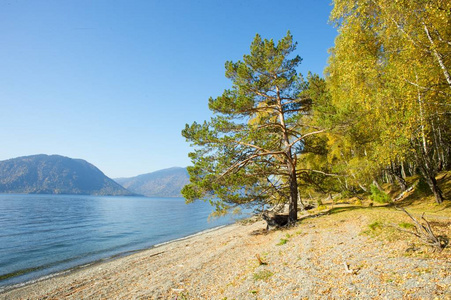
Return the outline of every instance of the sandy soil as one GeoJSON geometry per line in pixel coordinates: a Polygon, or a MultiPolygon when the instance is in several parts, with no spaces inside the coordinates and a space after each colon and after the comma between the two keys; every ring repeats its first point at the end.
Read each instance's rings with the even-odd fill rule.
{"type": "Polygon", "coordinates": [[[344,216],[340,218],[333,218],[325,225],[312,219],[289,229],[260,234],[266,224],[260,221],[247,225],[235,224],[183,240],[174,242],[112,261],[91,266],[69,274],[45,280],[0,294],[0,299],[302,299],[306,298],[349,299],[451,299],[451,263],[447,257],[404,255],[408,243],[402,241],[390,243],[362,234],[362,226],[367,226],[365,217],[350,219],[344,216]]]}

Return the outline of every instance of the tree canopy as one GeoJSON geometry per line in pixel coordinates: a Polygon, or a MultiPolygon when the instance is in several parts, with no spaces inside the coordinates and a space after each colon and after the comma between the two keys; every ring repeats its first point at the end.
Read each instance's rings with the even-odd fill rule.
{"type": "Polygon", "coordinates": [[[324,78],[309,73],[306,80],[295,70],[301,62],[300,56],[293,56],[296,46],[290,33],[277,43],[257,35],[251,45],[250,54],[244,55],[242,61],[226,63],[226,77],[232,81],[232,87],[216,98],[209,98],[209,108],[215,114],[209,122],[188,124],[181,134],[196,148],[190,155],[193,165],[188,170],[191,182],[181,191],[187,200],[209,199],[221,213],[236,205],[289,203],[289,216],[291,221],[296,220],[298,199],[311,191],[351,193],[380,193],[380,183],[396,182],[403,191],[407,188],[406,176],[419,174],[429,186],[438,204],[445,200],[436,179],[438,172],[451,169],[451,2],[440,0],[333,0],[334,7],[330,19],[337,26],[339,34],[331,51],[324,78]]]}
{"type": "Polygon", "coordinates": [[[338,132],[342,141],[348,142],[347,150],[353,149],[350,157],[343,155],[345,161],[351,163],[348,172],[362,173],[361,164],[357,163],[358,168],[353,170],[353,162],[360,161],[366,166],[371,166],[369,181],[376,181],[382,172],[387,172],[406,188],[403,180],[406,166],[410,165],[411,175],[418,170],[432,190],[439,204],[444,200],[435,178],[440,170],[450,167],[450,135],[451,55],[451,2],[436,0],[429,1],[349,0],[335,0],[331,20],[338,26],[339,34],[332,49],[327,74],[328,85],[332,102],[343,121],[348,120],[347,132],[338,132]],[[354,117],[348,118],[351,113],[354,117]]]}
{"type": "Polygon", "coordinates": [[[299,56],[289,57],[297,47],[290,32],[276,44],[273,40],[262,39],[258,34],[250,46],[250,54],[244,55],[242,61],[234,62],[226,61],[226,77],[232,81],[232,88],[227,90],[219,97],[209,99],[209,108],[214,114],[210,121],[202,124],[195,123],[186,126],[182,133],[185,138],[198,148],[190,154],[194,166],[188,167],[191,183],[181,191],[188,201],[207,197],[216,207],[219,212],[237,204],[289,202],[289,216],[292,221],[296,220],[298,192],[297,179],[297,159],[305,138],[315,133],[305,127],[301,121],[302,116],[311,109],[311,98],[305,95],[308,84],[295,69],[302,62],[299,56]]]}

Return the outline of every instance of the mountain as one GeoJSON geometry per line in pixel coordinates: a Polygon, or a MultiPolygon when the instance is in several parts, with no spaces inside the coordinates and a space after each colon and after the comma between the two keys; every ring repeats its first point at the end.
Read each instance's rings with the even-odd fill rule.
{"type": "Polygon", "coordinates": [[[180,192],[184,185],[189,184],[189,176],[186,168],[174,167],[173,168],[165,169],[129,178],[119,178],[114,180],[125,188],[135,193],[151,197],[182,197],[180,192]]]}
{"type": "Polygon", "coordinates": [[[73,159],[57,155],[48,156],[42,154],[11,159],[0,162],[0,193],[52,194],[71,194],[94,195],[135,195],[127,190],[105,175],[97,168],[93,165],[81,159],[73,159]]]}

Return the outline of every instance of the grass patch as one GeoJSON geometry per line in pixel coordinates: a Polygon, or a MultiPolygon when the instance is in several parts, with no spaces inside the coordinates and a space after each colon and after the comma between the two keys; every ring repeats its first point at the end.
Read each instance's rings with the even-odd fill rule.
{"type": "MultiPolygon", "coordinates": [[[[413,235],[404,231],[415,232],[414,222],[404,213],[395,208],[402,207],[408,210],[415,218],[420,219],[423,214],[430,224],[435,235],[451,240],[451,170],[439,174],[436,178],[439,186],[445,196],[445,201],[441,204],[436,204],[434,198],[427,185],[420,181],[420,175],[406,178],[408,187],[413,186],[413,190],[405,194],[403,198],[390,204],[377,203],[369,193],[360,195],[363,206],[357,205],[355,198],[343,199],[343,204],[332,206],[332,202],[340,202],[338,194],[332,199],[323,200],[322,204],[331,208],[326,213],[315,210],[309,211],[309,216],[305,211],[299,221],[300,227],[291,231],[290,245],[302,241],[299,237],[305,234],[314,234],[316,230],[339,227],[344,222],[360,226],[360,235],[383,242],[387,246],[383,251],[389,251],[391,257],[400,257],[405,256],[425,259],[434,258],[442,260],[451,258],[451,243],[440,252],[435,252],[428,246],[422,243],[413,235]],[[373,204],[368,207],[368,203],[373,204]]],[[[384,198],[386,194],[391,198],[396,198],[402,192],[396,184],[385,183],[379,191],[374,190],[373,196],[384,198]]],[[[281,238],[279,245],[287,243],[285,233],[275,238],[281,238]]],[[[283,256],[284,246],[279,248],[279,254],[283,256]]],[[[428,273],[427,269],[420,269],[418,273],[428,273]]]]}
{"type": "Polygon", "coordinates": [[[255,281],[260,280],[266,280],[270,278],[274,274],[271,271],[267,270],[263,270],[258,272],[257,272],[253,274],[253,277],[255,281]]]}
{"type": "Polygon", "coordinates": [[[416,228],[415,227],[415,225],[407,222],[402,222],[398,224],[401,228],[408,229],[416,228]]]}
{"type": "Polygon", "coordinates": [[[189,294],[187,293],[182,293],[184,292],[180,293],[177,297],[177,299],[184,300],[188,300],[189,298],[189,294]]]}
{"type": "Polygon", "coordinates": [[[327,206],[325,205],[320,205],[317,207],[317,211],[322,211],[327,209],[327,206]]]}
{"type": "Polygon", "coordinates": [[[383,225],[385,224],[380,220],[376,220],[366,226],[369,228],[363,231],[362,230],[362,234],[368,235],[374,238],[379,236],[384,233],[387,233],[387,229],[389,229],[383,225]],[[384,229],[386,230],[381,230],[384,229]]]}
{"type": "Polygon", "coordinates": [[[282,238],[282,240],[281,238],[278,244],[275,245],[279,246],[284,245],[290,240],[286,239],[282,238]]]}
{"type": "Polygon", "coordinates": [[[377,230],[375,229],[381,229],[382,227],[382,223],[380,221],[376,221],[372,223],[367,226],[373,231],[377,230]]]}

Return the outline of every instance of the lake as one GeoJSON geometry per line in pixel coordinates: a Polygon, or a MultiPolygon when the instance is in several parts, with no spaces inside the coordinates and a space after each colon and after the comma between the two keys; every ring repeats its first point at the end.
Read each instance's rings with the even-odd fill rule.
{"type": "Polygon", "coordinates": [[[209,229],[235,222],[230,216],[207,221],[212,208],[209,204],[199,201],[186,205],[183,198],[113,197],[68,195],[10,195],[2,194],[0,198],[0,291],[11,285],[22,283],[79,266],[121,255],[125,255],[137,250],[149,248],[155,245],[194,234],[209,229]]]}

